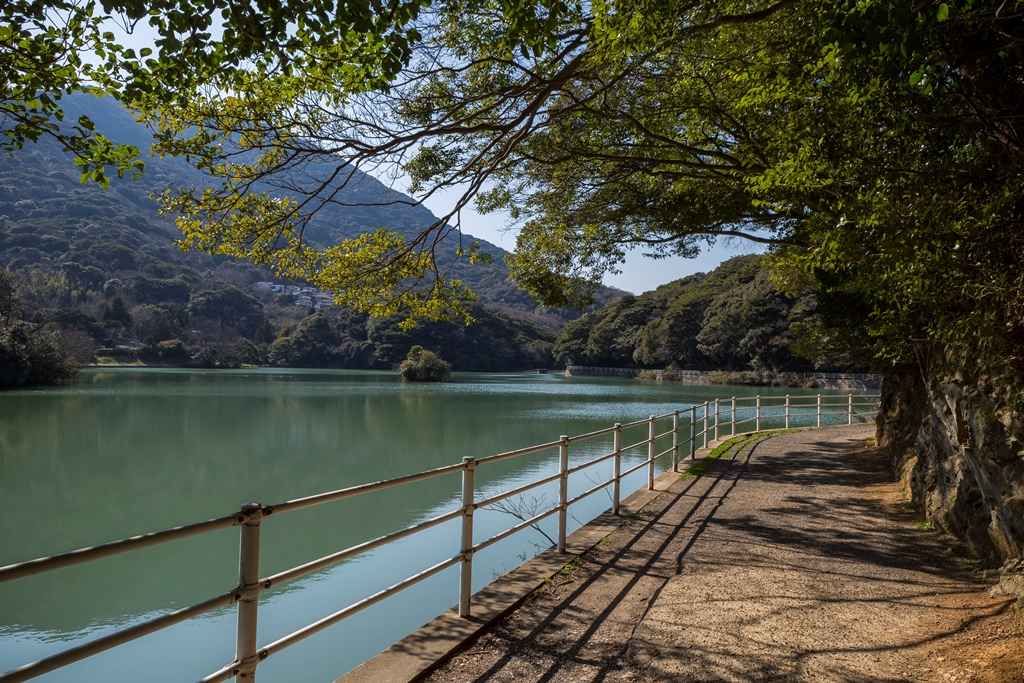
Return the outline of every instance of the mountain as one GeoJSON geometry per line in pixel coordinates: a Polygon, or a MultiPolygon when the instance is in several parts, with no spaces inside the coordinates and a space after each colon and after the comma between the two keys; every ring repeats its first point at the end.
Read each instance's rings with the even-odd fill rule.
{"type": "Polygon", "coordinates": [[[809,363],[798,356],[794,347],[799,345],[801,330],[817,322],[815,297],[810,291],[791,298],[778,292],[771,284],[761,256],[740,256],[724,262],[714,271],[695,274],[672,282],[639,296],[625,296],[571,322],[557,340],[553,352],[558,361],[572,365],[719,370],[740,370],[766,368],[781,370],[811,369],[809,363]]]}
{"type": "MultiPolygon", "coordinates": [[[[0,264],[16,270],[30,265],[51,268],[65,261],[95,263],[109,272],[133,269],[166,277],[172,266],[207,267],[214,262],[200,254],[179,254],[169,243],[179,235],[172,220],[159,218],[149,195],[171,186],[202,186],[208,179],[183,161],[146,155],[146,170],[141,180],[113,179],[109,190],[80,184],[71,158],[55,144],[43,142],[0,162],[0,264]],[[113,243],[147,255],[134,259],[116,259],[112,255],[82,256],[88,249],[108,251],[113,243]]],[[[354,182],[339,192],[338,203],[358,203],[362,206],[327,205],[314,218],[306,233],[314,244],[328,245],[383,227],[411,236],[437,220],[426,207],[412,205],[412,199],[357,171],[354,182]],[[367,205],[386,197],[391,204],[367,205]]],[[[504,258],[507,252],[495,245],[464,233],[463,244],[479,241],[482,251],[493,256],[493,263],[470,264],[467,259],[454,260],[458,241],[452,236],[437,248],[441,264],[455,262],[452,273],[477,294],[481,302],[509,313],[527,316],[557,330],[580,315],[579,311],[538,308],[527,294],[508,281],[504,258]]],[[[78,95],[64,99],[68,120],[87,114],[100,130],[119,143],[130,143],[145,151],[151,143],[147,130],[109,98],[78,95]]],[[[602,304],[625,293],[604,287],[598,297],[602,304]]]]}
{"type": "MultiPolygon", "coordinates": [[[[472,309],[481,326],[465,328],[456,323],[425,326],[411,333],[398,333],[397,320],[372,321],[351,311],[329,308],[320,311],[328,326],[307,321],[315,292],[306,292],[306,299],[257,287],[256,282],[274,281],[273,274],[250,264],[174,248],[178,232],[172,220],[159,217],[151,194],[170,186],[201,186],[206,178],[178,160],[147,157],[145,174],[138,180],[113,178],[108,190],[80,182],[71,157],[52,141],[43,141],[0,161],[0,263],[20,281],[19,292],[26,319],[59,325],[65,333],[77,333],[79,347],[88,346],[88,339],[114,347],[135,339],[152,353],[169,359],[210,348],[202,360],[244,356],[248,361],[345,367],[388,367],[405,356],[405,343],[447,348],[456,370],[545,367],[551,364],[550,348],[558,330],[582,313],[540,309],[507,279],[503,249],[481,240],[481,249],[494,257],[493,264],[454,263],[451,276],[461,278],[481,299],[472,309]],[[271,361],[271,346],[281,338],[291,338],[290,346],[282,341],[271,361]],[[302,339],[321,351],[305,353],[302,339]],[[244,340],[257,350],[237,345],[244,340]]],[[[382,226],[411,233],[436,221],[424,207],[394,202],[386,206],[329,207],[317,216],[308,231],[311,240],[327,245],[382,226]]],[[[114,140],[148,149],[148,133],[110,99],[79,95],[65,100],[69,119],[85,113],[114,140]]],[[[346,191],[365,197],[395,196],[396,192],[365,174],[346,191]]],[[[454,259],[457,242],[450,238],[439,246],[439,260],[454,259]]],[[[607,301],[622,293],[605,288],[600,295],[607,301]]]]}

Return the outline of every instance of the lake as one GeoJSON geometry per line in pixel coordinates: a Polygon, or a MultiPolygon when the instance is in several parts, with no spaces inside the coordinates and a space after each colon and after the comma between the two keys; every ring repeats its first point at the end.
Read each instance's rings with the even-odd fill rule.
{"type": "MultiPolygon", "coordinates": [[[[245,369],[241,370],[87,369],[72,385],[0,393],[0,566],[231,513],[247,500],[269,503],[457,463],[465,456],[481,457],[691,407],[714,397],[819,393],[809,390],[708,386],[533,374],[458,374],[445,384],[402,384],[392,372],[245,369]]],[[[113,631],[224,592],[237,584],[238,529],[228,529],[0,585],[0,671],[5,671],[113,631]]],[[[459,507],[460,475],[455,474],[266,519],[262,526],[260,576],[266,576],[459,507]]],[[[453,521],[262,594],[258,643],[265,644],[459,552],[459,520],[453,521]]],[[[268,659],[259,666],[259,683],[330,682],[458,602],[458,567],[454,567],[268,659]]],[[[38,681],[194,681],[230,662],[234,654],[235,609],[222,609],[41,677],[38,681]]],[[[512,569],[547,545],[540,534],[530,529],[478,553],[474,559],[474,591],[512,569]]],[[[478,498],[557,471],[556,449],[479,468],[476,475],[478,498]]],[[[609,507],[609,497],[600,492],[572,508],[570,532],[609,507]]],[[[516,522],[507,513],[478,511],[475,537],[478,542],[516,522]]],[[[570,464],[610,451],[610,438],[572,446],[570,464]]],[[[573,484],[570,497],[609,477],[610,461],[573,484]]],[[[643,468],[622,485],[623,497],[646,483],[643,468]]],[[[547,506],[558,500],[553,488],[545,492],[547,506]]],[[[636,453],[623,462],[640,463],[644,454],[636,453]]]]}

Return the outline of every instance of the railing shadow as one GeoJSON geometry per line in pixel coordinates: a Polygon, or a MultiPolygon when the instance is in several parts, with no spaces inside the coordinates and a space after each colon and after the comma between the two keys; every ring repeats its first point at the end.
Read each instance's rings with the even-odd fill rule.
{"type": "Polygon", "coordinates": [[[501,632],[503,652],[486,670],[468,679],[480,683],[507,679],[521,651],[531,650],[529,681],[547,682],[570,674],[573,681],[600,683],[631,667],[654,680],[677,680],[658,662],[687,661],[687,671],[702,671],[701,680],[786,681],[828,663],[828,680],[849,683],[906,683],[907,677],[866,673],[863,661],[903,657],[906,652],[942,640],[980,621],[1007,612],[1011,601],[992,603],[982,609],[964,603],[967,595],[977,595],[978,585],[946,554],[946,548],[936,537],[909,527],[910,513],[871,491],[893,481],[881,454],[818,441],[803,444],[799,451],[782,454],[769,447],[770,439],[757,442],[746,461],[734,451],[730,458],[709,469],[677,495],[676,502],[691,497],[692,505],[664,534],[662,542],[642,560],[624,568],[641,535],[667,523],[674,502],[651,517],[631,540],[600,564],[526,632],[501,632]],[[700,595],[705,610],[734,608],[739,599],[759,606],[734,620],[731,632],[722,632],[708,624],[692,623],[692,630],[674,639],[657,639],[646,659],[628,639],[612,649],[591,646],[595,636],[645,575],[663,582],[649,602],[653,605],[672,580],[685,590],[702,586],[707,569],[723,575],[751,570],[804,575],[807,581],[837,589],[811,595],[801,594],[801,587],[767,582],[742,591],[742,598],[729,594],[700,595]],[[742,640],[765,623],[783,623],[818,609],[826,614],[847,609],[864,612],[894,609],[912,613],[947,614],[949,622],[925,632],[895,632],[873,641],[824,637],[789,643],[774,636],[742,640]],[[754,514],[720,513],[738,486],[782,485],[787,491],[754,514]],[[596,614],[576,606],[583,595],[611,572],[631,571],[630,577],[596,614]],[[714,564],[691,551],[711,529],[715,545],[714,564]],[[570,616],[583,631],[569,639],[550,632],[570,616]],[[666,553],[678,545],[676,574],[684,561],[687,572],[677,577],[665,561],[666,553]],[[869,583],[879,594],[866,595],[857,591],[869,583]],[[798,492],[811,486],[826,490],[821,495],[798,492]]]}

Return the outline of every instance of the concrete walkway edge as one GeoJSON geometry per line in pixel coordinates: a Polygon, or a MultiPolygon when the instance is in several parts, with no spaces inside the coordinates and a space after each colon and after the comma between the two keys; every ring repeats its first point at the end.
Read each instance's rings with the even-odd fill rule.
{"type": "Polygon", "coordinates": [[[614,515],[608,510],[570,535],[566,541],[566,553],[549,549],[472,595],[472,615],[468,618],[459,618],[457,608],[452,608],[384,651],[338,679],[334,683],[406,683],[424,677],[449,657],[473,642],[503,617],[518,607],[532,592],[574,560],[594,547],[631,517],[667,490],[689,467],[720,444],[734,437],[730,435],[697,451],[694,459],[681,459],[679,472],[669,470],[656,477],[654,490],[642,488],[620,502],[620,515],[614,515]]]}

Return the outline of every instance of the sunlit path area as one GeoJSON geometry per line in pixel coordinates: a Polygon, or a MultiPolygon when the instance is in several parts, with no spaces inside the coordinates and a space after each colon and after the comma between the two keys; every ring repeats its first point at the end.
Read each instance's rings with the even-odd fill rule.
{"type": "Polygon", "coordinates": [[[997,683],[1022,680],[1021,632],[1013,622],[1010,599],[991,597],[979,575],[965,570],[961,547],[913,524],[883,459],[870,445],[873,429],[854,425],[741,440],[698,475],[679,479],[639,516],[537,592],[497,629],[435,672],[432,683],[502,681],[704,681],[895,682],[961,680],[997,683]]]}

